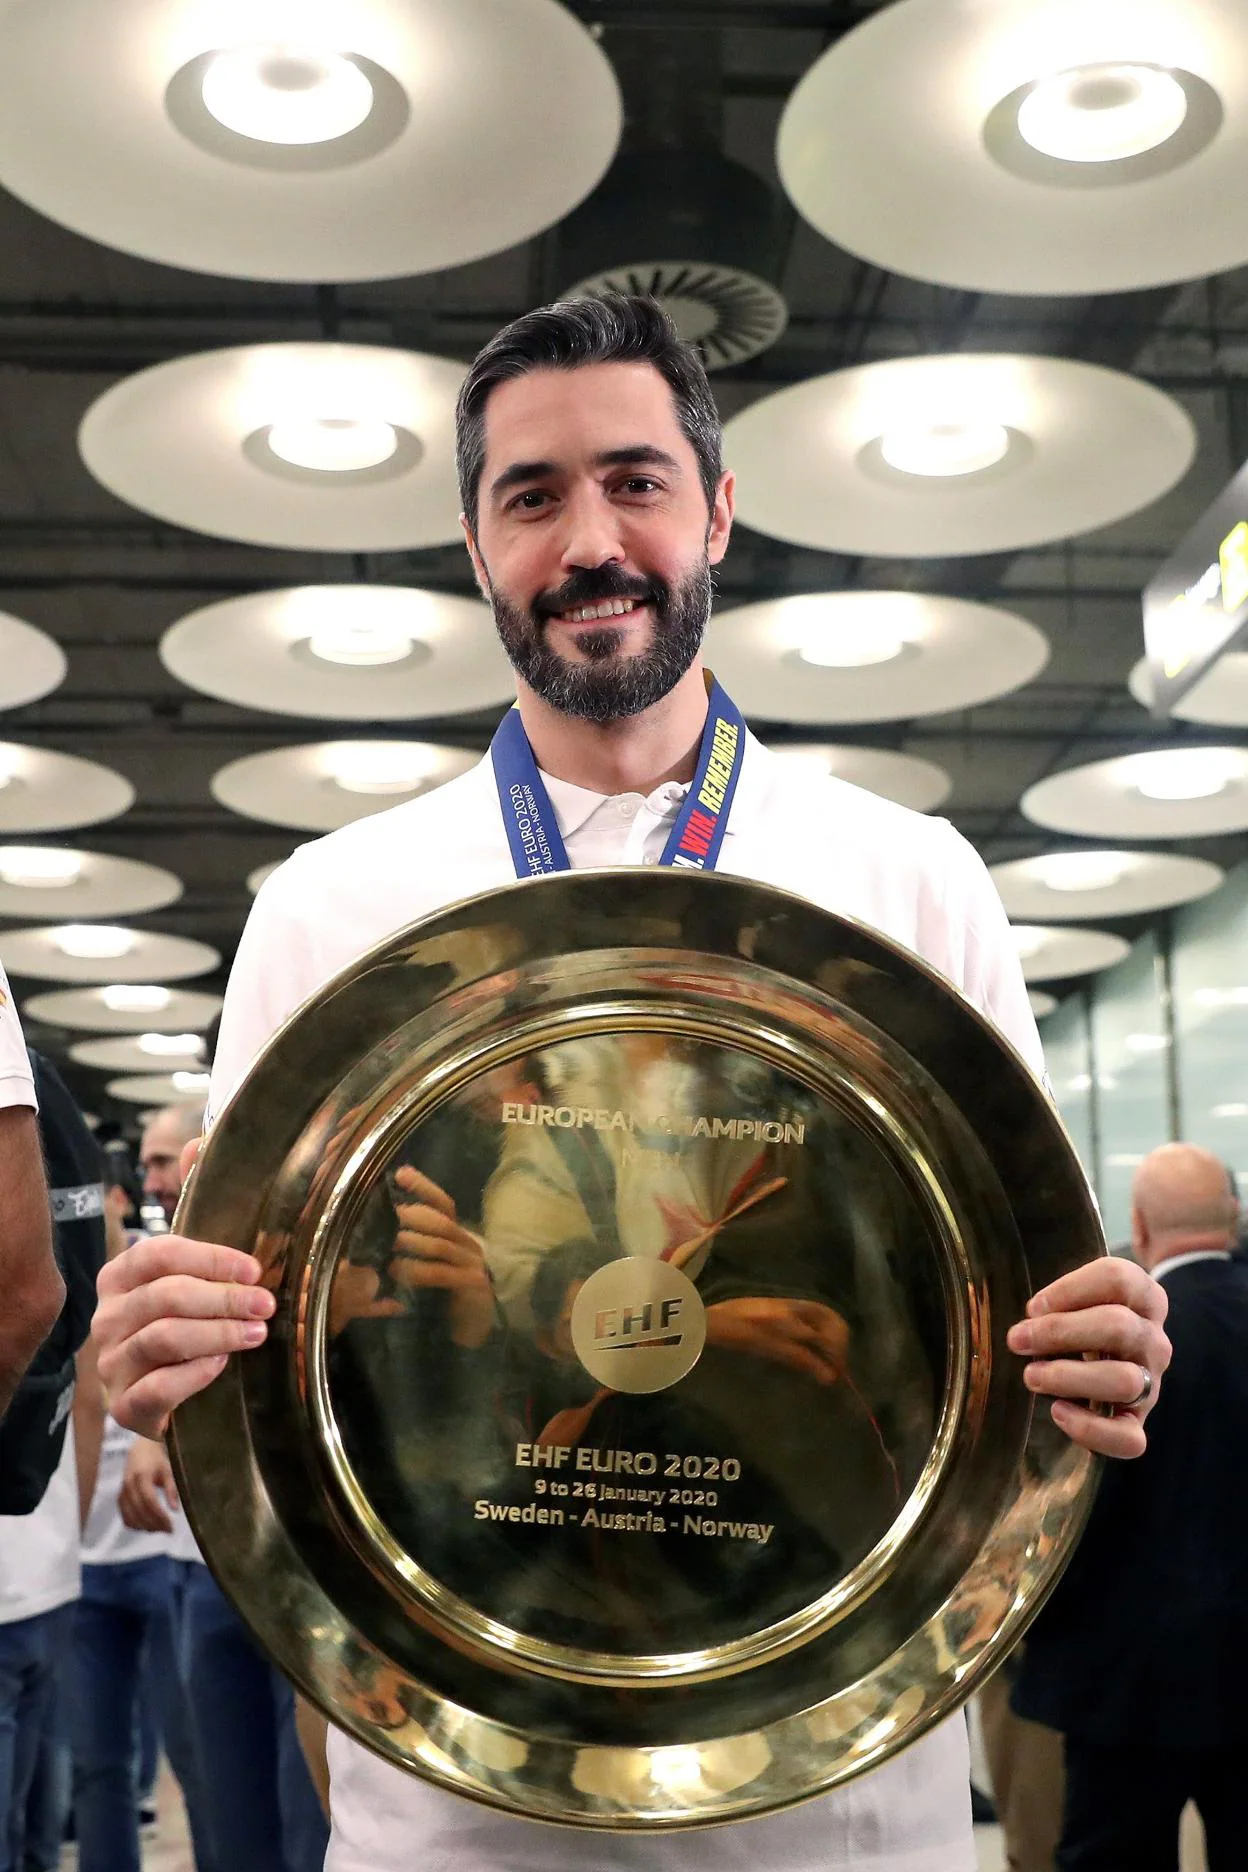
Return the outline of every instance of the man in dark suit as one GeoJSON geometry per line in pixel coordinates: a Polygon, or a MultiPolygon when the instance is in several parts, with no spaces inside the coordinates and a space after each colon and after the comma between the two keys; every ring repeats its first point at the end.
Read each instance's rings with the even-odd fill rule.
{"type": "Polygon", "coordinates": [[[1165,1285],[1174,1354],[1164,1396],[1150,1420],[1149,1448],[1137,1464],[1107,1466],[1085,1536],[1055,1595],[1030,1632],[1013,1704],[1020,1714],[1065,1733],[1067,1802],[1057,1863],[1064,1872],[1177,1872],[1179,1819],[1187,1800],[1195,1801],[1205,1825],[1210,1872],[1241,1872],[1248,1864],[1248,1279],[1248,1267],[1231,1260],[1237,1216],[1222,1163],[1197,1147],[1172,1143],[1152,1153],[1139,1167],[1133,1193],[1133,1249],[1138,1261],[1165,1285]]]}

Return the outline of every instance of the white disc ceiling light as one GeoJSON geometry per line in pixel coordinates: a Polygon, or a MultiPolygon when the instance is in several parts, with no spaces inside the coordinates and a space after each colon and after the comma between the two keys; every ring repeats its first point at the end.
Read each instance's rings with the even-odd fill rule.
{"type": "Polygon", "coordinates": [[[238,347],[179,358],[133,375],[110,388],[86,411],[78,443],[86,467],[110,492],[142,511],[203,533],[268,546],[317,551],[388,551],[434,546],[459,540],[459,499],[454,467],[453,416],[464,366],[446,359],[381,347],[323,343],[293,343],[238,347]]]}
{"type": "Polygon", "coordinates": [[[1060,980],[1099,972],[1116,964],[1128,954],[1130,945],[1122,938],[1108,932],[1033,925],[1013,925],[1012,932],[1026,982],[1060,980]]]}
{"type": "Polygon", "coordinates": [[[1248,830],[1248,751],[1232,747],[1182,747],[1153,750],[1094,762],[1056,774],[1034,785],[1023,796],[1020,809],[1028,819],[1049,829],[1088,838],[1125,839],[1187,838],[1248,830]]]}
{"type": "Polygon", "coordinates": [[[262,886],[280,867],[284,860],[274,860],[254,868],[247,875],[245,881],[248,892],[253,896],[257,894],[262,886]]]}
{"type": "Polygon", "coordinates": [[[142,862],[98,853],[29,844],[0,843],[0,916],[22,918],[42,916],[85,919],[134,915],[165,907],[181,898],[184,886],[171,872],[142,862]]]}
{"type": "Polygon", "coordinates": [[[209,1085],[209,1074],[203,1070],[177,1070],[168,1074],[127,1076],[107,1082],[105,1088],[108,1095],[122,1101],[153,1108],[159,1108],[182,1103],[203,1105],[206,1101],[209,1085]]]}
{"type": "Polygon", "coordinates": [[[155,1030],[141,1034],[75,1043],[69,1049],[69,1057],[77,1063],[98,1070],[135,1074],[168,1071],[201,1072],[205,1070],[206,1049],[203,1040],[195,1033],[170,1033],[155,1030]]]}
{"type": "Polygon", "coordinates": [[[39,699],[55,690],[63,680],[67,670],[67,661],[58,644],[45,633],[9,614],[0,613],[0,709],[13,709],[39,699]]]}
{"type": "Polygon", "coordinates": [[[79,984],[151,984],[203,975],[220,966],[221,958],[215,949],[191,939],[110,925],[65,923],[56,925],[0,931],[0,962],[11,976],[79,984]]]}
{"type": "Polygon", "coordinates": [[[951,792],[951,781],[943,769],[931,762],[899,752],[864,747],[810,743],[789,743],[771,748],[773,758],[784,767],[819,778],[831,776],[919,812],[928,813],[942,804],[951,792]]]}
{"type": "Polygon", "coordinates": [[[829,241],[889,271],[962,289],[995,293],[1078,295],[1129,291],[1205,276],[1248,262],[1248,204],[1240,183],[1248,152],[1248,0],[899,0],[841,38],[807,73],[784,110],[776,150],[782,181],[795,206],[829,241]]]}
{"type": "Polygon", "coordinates": [[[611,66],[584,26],[554,0],[138,0],[102,7],[94,0],[13,0],[0,10],[0,183],[51,219],[124,252],[196,271],[260,280],[351,281],[427,273],[463,264],[527,240],[561,219],[594,188],[613,158],[621,126],[621,99],[611,66]]]}
{"type": "Polygon", "coordinates": [[[428,718],[501,705],[514,697],[513,673],[499,642],[489,607],[479,601],[423,590],[367,585],[320,585],[253,594],[216,603],[188,615],[164,633],[159,656],[172,674],[191,688],[248,707],[293,715],[373,721],[428,718]]]}
{"type": "Polygon", "coordinates": [[[383,740],[330,742],[278,749],[236,760],[219,770],[211,780],[212,793],[223,806],[247,817],[305,830],[329,831],[418,796],[478,764],[479,754],[426,742],[383,740]]]}
{"type": "Polygon", "coordinates": [[[991,875],[1010,918],[1023,923],[1074,921],[1148,913],[1194,901],[1217,889],[1226,876],[1219,866],[1204,860],[1153,852],[1083,849],[1052,853],[993,866],[991,875]]]}
{"type": "MultiPolygon", "coordinates": [[[[1209,670],[1171,708],[1169,713],[1176,718],[1212,726],[1248,728],[1248,651],[1231,651],[1219,657],[1209,670]]],[[[1151,707],[1152,690],[1148,661],[1143,659],[1130,671],[1129,686],[1131,694],[1145,707],[1151,707]]]]}
{"type": "Polygon", "coordinates": [[[906,719],[970,707],[1020,687],[1038,674],[1048,660],[1048,642],[1036,627],[1008,612],[962,600],[897,592],[852,591],[805,594],[753,604],[717,614],[710,631],[707,656],[730,693],[737,693],[753,718],[806,723],[856,723],[906,719]]]}
{"type": "Polygon", "coordinates": [[[12,742],[0,741],[0,835],[44,832],[74,828],[113,819],[128,810],[135,798],[134,788],[122,776],[101,765],[80,758],[12,742]]]}
{"type": "Polygon", "coordinates": [[[73,1030],[128,1035],[137,1030],[170,1032],[203,1031],[215,1020],[223,1005],[221,997],[155,983],[110,982],[96,987],[55,991],[31,997],[23,1003],[23,1014],[30,1020],[73,1030]]]}
{"type": "Polygon", "coordinates": [[[737,477],[737,515],[744,523],[775,538],[822,550],[890,557],[939,557],[1011,551],[1088,532],[1147,506],[1174,485],[1191,463],[1197,445],[1192,421],[1178,403],[1149,384],[1099,366],[1040,356],[956,353],[876,362],[810,379],[763,398],[727,423],[724,455],[737,477]]]}

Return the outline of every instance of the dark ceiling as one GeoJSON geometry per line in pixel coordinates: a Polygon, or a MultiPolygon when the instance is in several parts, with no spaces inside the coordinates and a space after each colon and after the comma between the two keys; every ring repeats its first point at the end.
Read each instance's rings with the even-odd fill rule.
{"type": "MultiPolygon", "coordinates": [[[[244,879],[255,866],[287,855],[302,835],[234,816],[211,798],[209,776],[238,754],[360,729],[245,710],[190,693],[162,668],[155,646],[170,623],[216,596],[342,578],[471,592],[468,562],[459,547],[361,557],[262,550],[181,531],[124,507],[85,472],[75,438],[84,410],[114,381],[142,367],[194,351],[263,340],[329,337],[407,347],[465,359],[506,320],[568,286],[559,230],[485,261],[438,275],[343,287],[288,287],[195,275],[135,260],[63,231],[0,190],[0,606],[51,633],[69,655],[68,679],[52,696],[3,716],[2,736],[97,759],[123,772],[138,792],[126,816],[67,839],[171,868],[187,886],[180,903],[135,923],[205,939],[230,958],[250,905],[244,879]]],[[[827,739],[900,749],[936,759],[954,778],[947,813],[991,863],[1055,844],[1018,814],[1020,793],[1050,770],[1164,739],[1215,739],[1197,730],[1162,731],[1126,693],[1126,675],[1142,649],[1139,594],[1148,577],[1248,452],[1248,272],[1171,290],[1085,300],[978,297],[888,276],[831,246],[799,220],[780,192],[773,156],[777,119],[797,79],[837,36],[876,9],[837,0],[572,0],[571,10],[595,27],[622,80],[629,117],[624,149],[714,149],[757,173],[773,190],[782,245],[777,280],[791,311],[786,334],[759,358],[713,378],[725,418],[776,386],[860,361],[926,351],[1031,351],[1106,363],[1166,388],[1187,407],[1201,436],[1198,462],[1174,494],[1132,519],[1064,546],[993,560],[867,561],[797,549],[741,528],[722,574],[723,606],[807,590],[898,585],[1002,602],[1037,624],[1051,640],[1052,660],[1037,681],[1003,700],[952,716],[827,732],[827,739]]],[[[496,715],[421,722],[420,733],[483,749],[496,715]]],[[[105,1076],[74,1066],[69,1077],[92,1110],[123,1116],[102,1094],[105,1076]]],[[[1245,836],[1180,846],[1227,863],[1248,853],[1245,836]]],[[[29,1037],[61,1060],[72,1036],[32,1025],[29,1037]]],[[[14,980],[19,1002],[50,985],[14,980]]],[[[220,988],[225,972],[187,986],[220,988]]],[[[368,731],[405,735],[406,723],[368,731]]]]}

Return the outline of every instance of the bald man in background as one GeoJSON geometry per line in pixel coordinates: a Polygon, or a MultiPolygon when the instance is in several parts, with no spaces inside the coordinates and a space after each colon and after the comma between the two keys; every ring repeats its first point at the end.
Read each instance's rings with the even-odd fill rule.
{"type": "Polygon", "coordinates": [[[1231,1260],[1238,1214],[1224,1167],[1214,1155],[1184,1143],[1154,1150],[1139,1167],[1133,1190],[1132,1243],[1136,1260],[1166,1287],[1173,1358],[1162,1399],[1151,1418],[1148,1450],[1135,1465],[1107,1465],[1084,1539],[1053,1598],[1030,1632],[1013,1701],[1017,1713],[1065,1734],[1066,1802],[1057,1865],[1067,1872],[1177,1872],[1183,1806],[1194,1801],[1204,1821],[1210,1872],[1241,1872],[1248,1864],[1248,1267],[1231,1260]]]}
{"type": "Polygon", "coordinates": [[[183,1182],[181,1162],[186,1145],[199,1137],[203,1129],[204,1103],[194,1101],[162,1108],[148,1121],[141,1138],[140,1161],[143,1177],[144,1212],[145,1226],[152,1226],[152,1212],[157,1204],[163,1210],[166,1226],[171,1228],[183,1182]]]}

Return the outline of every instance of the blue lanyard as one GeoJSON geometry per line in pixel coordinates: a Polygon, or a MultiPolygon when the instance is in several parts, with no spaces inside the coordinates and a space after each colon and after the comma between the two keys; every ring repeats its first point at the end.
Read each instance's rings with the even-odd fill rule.
{"type": "MultiPolygon", "coordinates": [[[[709,706],[694,778],[660,859],[664,865],[705,870],[714,869],[726,829],[744,754],[745,728],[742,716],[714,678],[709,685],[709,706]]],[[[503,819],[518,879],[571,869],[552,805],[516,708],[511,708],[493,738],[490,749],[503,819]]]]}

